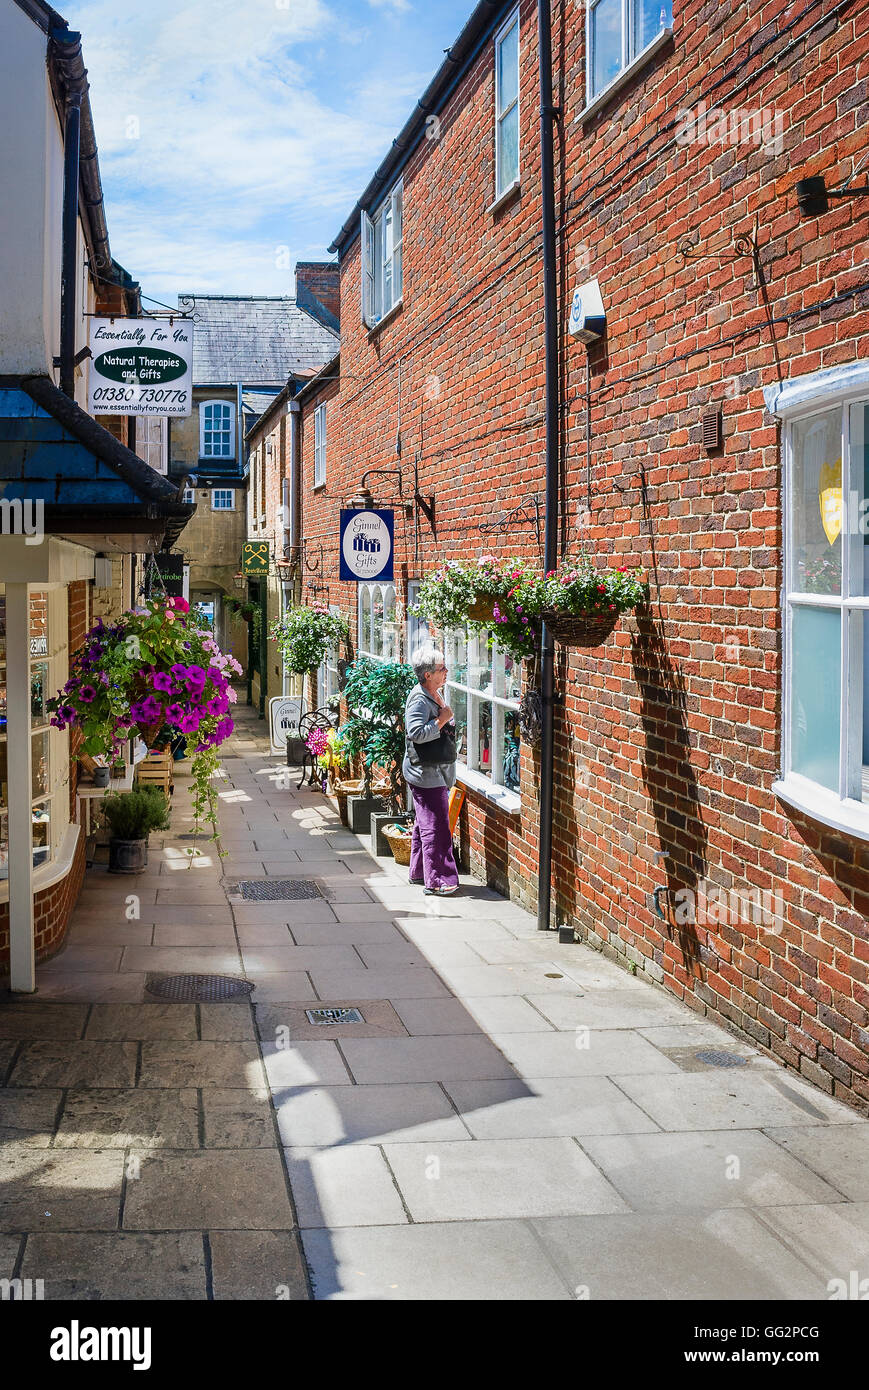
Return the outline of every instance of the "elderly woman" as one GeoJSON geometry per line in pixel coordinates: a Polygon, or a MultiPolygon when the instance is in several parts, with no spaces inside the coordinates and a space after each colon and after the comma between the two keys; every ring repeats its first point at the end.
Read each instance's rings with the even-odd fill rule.
{"type": "Polygon", "coordinates": [[[456,891],[458,880],[448,816],[449,790],[455,783],[456,744],[454,715],[441,694],[447,671],[443,653],[427,642],[412,652],[411,661],[418,683],[408,695],[405,710],[406,751],[402,768],[404,777],[411,790],[415,813],[409,876],[411,882],[424,883],[424,893],[445,895],[456,891]]]}

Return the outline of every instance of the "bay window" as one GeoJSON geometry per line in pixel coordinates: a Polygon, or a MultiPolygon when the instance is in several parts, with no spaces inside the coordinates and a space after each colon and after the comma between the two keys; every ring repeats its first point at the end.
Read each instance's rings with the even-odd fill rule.
{"type": "Polygon", "coordinates": [[[783,612],[784,640],[784,726],[782,732],[782,778],[773,788],[783,799],[821,820],[869,839],[869,453],[869,369],[857,367],[849,379],[867,378],[862,399],[844,391],[824,401],[822,388],[849,383],[840,370],[817,374],[814,408],[805,408],[812,381],[791,387],[794,409],[789,412],[787,385],[773,408],[784,418],[785,544],[783,612]]]}

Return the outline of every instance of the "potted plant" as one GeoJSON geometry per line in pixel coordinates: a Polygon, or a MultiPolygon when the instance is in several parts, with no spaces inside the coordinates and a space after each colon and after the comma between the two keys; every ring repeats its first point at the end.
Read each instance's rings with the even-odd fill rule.
{"type": "Polygon", "coordinates": [[[147,863],[148,836],[152,830],[169,828],[169,806],[163,793],[156,787],[142,786],[129,792],[109,794],[103,802],[103,813],[110,830],[109,857],[109,873],[134,873],[142,871],[147,863]]]}
{"type": "Polygon", "coordinates": [[[176,735],[185,736],[187,754],[192,758],[193,802],[196,829],[206,819],[217,835],[217,799],[213,781],[218,769],[217,747],[232,733],[234,726],[228,712],[237,697],[229,681],[242,670],[233,657],[222,653],[199,617],[182,598],[162,598],[125,613],[114,623],[106,624],[101,618],[87,635],[83,646],[71,656],[69,680],[50,704],[53,725],[58,728],[74,727],[82,731],[84,752],[112,762],[130,738],[139,733],[150,747],[164,724],[176,735]]]}
{"type": "Polygon", "coordinates": [[[285,670],[297,674],[304,674],[320,666],[326,655],[328,649],[348,640],[349,632],[347,619],[341,615],[333,614],[324,605],[292,607],[271,625],[270,634],[278,646],[285,670]]]}
{"type": "Polygon", "coordinates": [[[629,571],[626,567],[597,568],[588,555],[584,555],[574,564],[566,564],[557,572],[551,571],[535,584],[534,602],[542,616],[560,640],[580,646],[594,647],[604,642],[614,628],[621,614],[632,610],[648,599],[648,587],[639,570],[629,571]]]}
{"type": "Polygon", "coordinates": [[[376,662],[368,658],[358,658],[348,670],[344,694],[350,713],[349,718],[338,730],[342,748],[349,757],[360,755],[363,767],[363,795],[350,802],[350,827],[358,832],[368,829],[371,814],[381,799],[374,781],[375,769],[381,769],[387,804],[381,808],[397,814],[401,811],[403,792],[401,765],[405,748],[404,709],[408,693],[417,681],[413,669],[405,663],[376,662]]]}

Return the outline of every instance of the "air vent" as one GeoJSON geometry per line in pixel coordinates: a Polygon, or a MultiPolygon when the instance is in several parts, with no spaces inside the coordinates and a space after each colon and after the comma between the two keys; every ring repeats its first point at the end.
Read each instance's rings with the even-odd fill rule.
{"type": "Polygon", "coordinates": [[[721,410],[717,407],[706,409],[701,417],[702,429],[702,441],[704,450],[709,453],[721,448],[722,438],[721,410]]]}

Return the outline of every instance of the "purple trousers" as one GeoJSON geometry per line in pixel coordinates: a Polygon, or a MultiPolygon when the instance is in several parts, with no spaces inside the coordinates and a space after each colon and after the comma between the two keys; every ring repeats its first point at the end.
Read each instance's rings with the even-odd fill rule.
{"type": "Polygon", "coordinates": [[[412,837],[409,876],[410,880],[423,880],[427,888],[451,887],[458,884],[458,873],[453,851],[452,836],[449,829],[448,806],[449,791],[445,786],[429,788],[410,787],[416,816],[412,837]]]}

